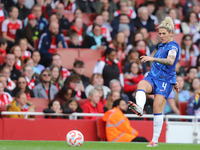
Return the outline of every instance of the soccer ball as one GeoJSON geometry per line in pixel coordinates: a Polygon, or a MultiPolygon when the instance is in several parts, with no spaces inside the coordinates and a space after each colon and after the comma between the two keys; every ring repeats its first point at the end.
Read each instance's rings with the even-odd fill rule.
{"type": "Polygon", "coordinates": [[[84,141],[84,137],[82,133],[80,131],[76,130],[71,130],[66,136],[66,141],[69,147],[70,146],[78,146],[76,147],[81,146],[82,146],[82,145],[84,141]]]}

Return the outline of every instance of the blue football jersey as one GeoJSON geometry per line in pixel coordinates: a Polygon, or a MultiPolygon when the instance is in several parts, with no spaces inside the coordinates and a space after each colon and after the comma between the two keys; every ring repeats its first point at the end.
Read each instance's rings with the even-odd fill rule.
{"type": "Polygon", "coordinates": [[[176,82],[176,74],[175,70],[176,64],[178,61],[180,53],[180,48],[178,44],[174,41],[171,41],[171,42],[163,44],[164,43],[159,44],[158,49],[155,55],[153,56],[156,58],[167,58],[168,56],[168,52],[171,50],[175,50],[177,53],[176,58],[173,65],[166,65],[155,62],[153,62],[151,69],[151,70],[148,75],[149,76],[158,80],[165,81],[169,82],[167,83],[175,84],[176,82]]]}

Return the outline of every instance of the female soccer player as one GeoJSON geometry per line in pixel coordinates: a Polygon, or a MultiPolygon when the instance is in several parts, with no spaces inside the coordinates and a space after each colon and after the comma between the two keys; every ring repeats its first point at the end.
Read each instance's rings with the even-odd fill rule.
{"type": "Polygon", "coordinates": [[[179,91],[178,90],[178,86],[176,82],[176,76],[175,67],[179,57],[180,49],[179,45],[173,40],[174,29],[174,25],[172,20],[170,17],[166,17],[164,21],[158,26],[159,31],[159,35],[161,39],[162,44],[159,44],[158,50],[155,55],[154,57],[145,56],[141,56],[141,60],[142,62],[153,61],[152,68],[151,66],[151,71],[149,72],[147,77],[140,81],[138,85],[138,89],[136,95],[136,102],[137,104],[132,103],[134,102],[129,102],[129,108],[133,111],[139,116],[143,116],[143,109],[146,102],[146,93],[149,94],[153,94],[155,95],[153,107],[154,116],[154,120],[153,137],[148,146],[149,147],[154,147],[158,146],[158,139],[160,135],[163,123],[163,119],[162,112],[165,105],[166,101],[174,86],[175,90],[179,91]]]}

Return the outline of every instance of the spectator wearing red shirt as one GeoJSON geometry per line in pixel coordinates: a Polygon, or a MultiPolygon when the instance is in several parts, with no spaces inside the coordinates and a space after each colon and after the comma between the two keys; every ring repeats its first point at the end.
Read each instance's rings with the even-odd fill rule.
{"type": "Polygon", "coordinates": [[[0,54],[1,56],[5,56],[6,55],[7,41],[2,37],[0,37],[0,54]]]}
{"type": "Polygon", "coordinates": [[[72,25],[68,31],[68,35],[71,36],[71,34],[75,32],[76,33],[78,34],[79,40],[79,45],[82,45],[83,40],[86,35],[86,32],[83,27],[83,23],[82,18],[76,18],[73,20],[73,24],[72,25]]]}
{"type": "Polygon", "coordinates": [[[42,34],[40,40],[39,39],[38,50],[40,51],[41,57],[41,64],[47,67],[51,64],[51,59],[52,55],[56,53],[56,48],[66,48],[68,47],[65,41],[64,36],[64,35],[59,33],[59,24],[56,22],[51,22],[49,26],[49,27],[46,32],[42,34]]]}
{"type": "MultiPolygon", "coordinates": [[[[99,103],[100,98],[99,91],[98,91],[95,89],[91,90],[89,93],[89,97],[86,103],[82,106],[83,112],[84,113],[104,113],[104,111],[100,104],[99,103]]],[[[84,117],[84,119],[89,119],[94,120],[97,118],[92,116],[90,117],[84,117]]]]}
{"type": "Polygon", "coordinates": [[[53,54],[52,56],[52,60],[51,64],[53,65],[57,65],[60,69],[60,74],[63,81],[65,81],[70,75],[70,73],[66,68],[62,67],[61,55],[60,57],[60,55],[56,53],[57,54],[53,54]]]}
{"type": "Polygon", "coordinates": [[[13,102],[13,100],[10,94],[6,92],[4,92],[4,86],[2,82],[0,82],[0,106],[4,106],[8,105],[12,100],[13,102]]]}
{"type": "MultiPolygon", "coordinates": [[[[103,87],[102,85],[95,85],[94,88],[95,89],[99,91],[99,93],[100,99],[98,104],[104,109],[107,103],[107,100],[104,98],[103,87]]],[[[107,112],[107,109],[106,110],[107,112]]]]}
{"type": "Polygon", "coordinates": [[[137,89],[137,85],[141,79],[142,80],[144,78],[143,74],[141,74],[139,67],[139,66],[136,62],[132,62],[129,67],[129,70],[126,74],[125,72],[124,79],[124,92],[127,93],[128,97],[129,95],[129,99],[132,99],[133,96],[132,95],[135,91],[137,89]]]}
{"type": "Polygon", "coordinates": [[[21,71],[23,66],[24,62],[22,58],[21,52],[21,48],[18,46],[13,46],[10,51],[10,53],[14,54],[15,56],[15,64],[16,70],[17,68],[20,72],[21,71]]]}
{"type": "Polygon", "coordinates": [[[64,13],[71,13],[69,12],[73,13],[74,13],[74,12],[76,9],[76,5],[73,1],[69,0],[57,0],[59,1],[55,2],[55,6],[56,5],[60,3],[62,3],[64,6],[64,13]]]}
{"type": "Polygon", "coordinates": [[[40,79],[41,83],[40,83],[34,87],[33,92],[36,98],[45,98],[50,100],[54,99],[54,98],[58,91],[56,86],[52,84],[51,83],[51,75],[49,70],[45,69],[41,72],[40,77],[40,79]]]}
{"type": "Polygon", "coordinates": [[[22,59],[25,60],[26,58],[30,58],[31,56],[31,52],[29,51],[27,51],[28,46],[28,42],[26,38],[21,38],[19,41],[19,45],[21,49],[21,51],[22,59]]]}
{"type": "Polygon", "coordinates": [[[11,7],[9,11],[9,15],[10,17],[8,19],[4,20],[3,24],[2,25],[2,30],[3,34],[2,34],[5,39],[6,39],[8,43],[7,43],[9,48],[10,48],[14,45],[15,41],[15,36],[16,32],[18,29],[22,29],[22,22],[19,20],[17,18],[19,14],[19,12],[17,8],[15,7],[11,7]]]}

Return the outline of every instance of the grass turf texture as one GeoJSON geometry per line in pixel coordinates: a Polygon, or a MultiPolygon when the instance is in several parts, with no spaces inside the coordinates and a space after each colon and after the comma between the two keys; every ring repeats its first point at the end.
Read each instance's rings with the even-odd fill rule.
{"type": "Polygon", "coordinates": [[[84,142],[82,146],[80,147],[69,147],[66,142],[54,141],[0,141],[0,150],[144,150],[148,149],[173,150],[200,150],[200,144],[173,144],[159,143],[159,147],[147,147],[145,146],[149,143],[120,143],[100,142],[84,142]]]}

